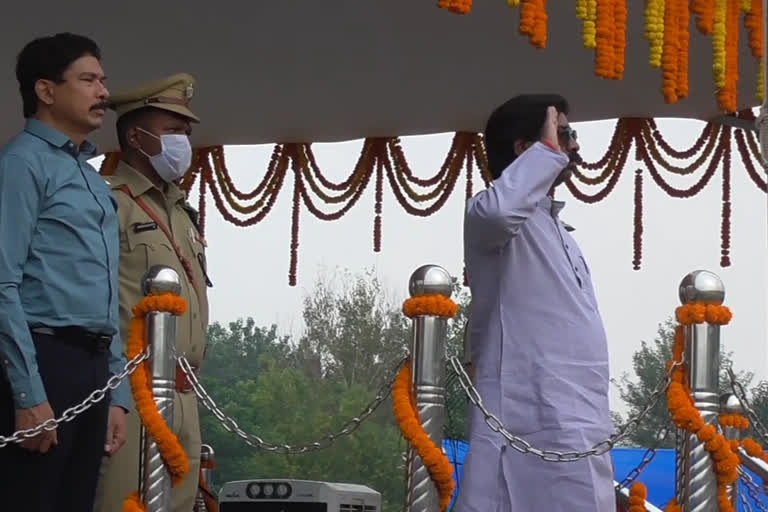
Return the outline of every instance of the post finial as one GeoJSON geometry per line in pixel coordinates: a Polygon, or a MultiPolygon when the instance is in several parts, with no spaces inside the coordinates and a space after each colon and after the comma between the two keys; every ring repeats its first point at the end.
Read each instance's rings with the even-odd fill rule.
{"type": "Polygon", "coordinates": [[[420,267],[414,271],[409,280],[409,292],[412,297],[435,294],[439,294],[450,298],[452,294],[453,284],[453,279],[445,269],[437,265],[428,264],[420,267]]]}
{"type": "Polygon", "coordinates": [[[682,304],[692,304],[696,303],[721,305],[724,301],[725,295],[725,288],[723,283],[719,276],[709,271],[703,270],[696,270],[686,275],[682,280],[679,287],[679,298],[682,304]]]}
{"type": "Polygon", "coordinates": [[[181,283],[179,275],[173,268],[163,265],[154,265],[145,274],[142,280],[142,291],[145,296],[158,295],[169,293],[176,295],[181,294],[181,283]]]}
{"type": "Polygon", "coordinates": [[[720,414],[738,414],[740,415],[744,413],[743,407],[740,401],[737,396],[733,393],[725,393],[720,396],[720,414]]]}

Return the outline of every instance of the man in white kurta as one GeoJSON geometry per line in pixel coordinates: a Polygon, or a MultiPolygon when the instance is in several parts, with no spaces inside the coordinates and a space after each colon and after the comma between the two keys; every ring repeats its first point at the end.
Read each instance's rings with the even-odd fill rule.
{"type": "MultiPolygon", "coordinates": [[[[587,262],[559,216],[564,204],[548,196],[555,185],[569,175],[570,157],[578,149],[564,113],[549,109],[540,140],[514,141],[519,153],[487,190],[482,191],[468,202],[465,221],[465,254],[474,307],[470,327],[474,383],[489,410],[498,416],[509,431],[522,437],[538,448],[567,452],[584,451],[614,433],[608,405],[609,369],[607,342],[587,262]]],[[[460,487],[458,512],[612,512],[616,510],[610,454],[568,463],[545,462],[533,455],[518,453],[499,435],[488,428],[480,411],[473,407],[470,420],[470,448],[460,487]]],[[[494,139],[486,132],[489,153],[493,152],[494,139]]]]}

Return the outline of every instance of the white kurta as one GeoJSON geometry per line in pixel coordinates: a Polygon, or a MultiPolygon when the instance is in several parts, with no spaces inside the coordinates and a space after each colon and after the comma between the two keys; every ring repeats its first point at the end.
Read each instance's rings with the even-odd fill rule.
{"type": "MultiPolygon", "coordinates": [[[[608,402],[609,370],[607,343],[587,264],[576,243],[557,216],[564,203],[553,201],[546,195],[569,159],[539,142],[524,152],[491,186],[468,201],[465,222],[465,255],[472,294],[471,344],[475,384],[488,409],[502,420],[507,429],[540,448],[561,451],[582,451],[607,438],[613,431],[608,402]]],[[[478,408],[472,408],[470,423],[470,448],[459,489],[458,512],[616,512],[610,454],[570,463],[551,463],[517,452],[487,427],[478,408]]]]}

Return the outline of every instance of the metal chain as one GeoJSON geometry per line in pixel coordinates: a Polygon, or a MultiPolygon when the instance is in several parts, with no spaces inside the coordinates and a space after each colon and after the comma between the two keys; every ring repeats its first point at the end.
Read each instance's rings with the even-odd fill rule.
{"type": "Polygon", "coordinates": [[[765,491],[761,489],[761,487],[756,484],[749,473],[740,468],[739,471],[740,476],[745,488],[759,510],[763,512],[768,512],[768,508],[763,503],[760,494],[765,495],[765,491]]]}
{"type": "Polygon", "coordinates": [[[731,387],[734,393],[750,420],[754,429],[762,438],[764,442],[768,442],[768,430],[762,422],[760,418],[751,406],[748,399],[747,394],[742,384],[737,379],[731,367],[727,367],[727,372],[729,376],[731,387]]]}
{"type": "Polygon", "coordinates": [[[50,419],[31,429],[20,430],[8,437],[0,436],[0,448],[3,448],[12,443],[17,443],[37,436],[46,431],[50,431],[55,430],[60,424],[73,421],[76,417],[86,411],[91,407],[103,400],[108,392],[116,389],[124,378],[131,374],[145,361],[151,356],[148,348],[126,363],[123,370],[118,374],[112,376],[103,388],[95,390],[81,403],[65,410],[60,418],[50,419]]]}
{"type": "Polygon", "coordinates": [[[653,446],[647,449],[642,458],[640,463],[619,483],[614,487],[617,491],[631,486],[634,482],[654,459],[657,453],[658,448],[667,439],[671,427],[668,426],[664,428],[653,446]]]}
{"type": "Polygon", "coordinates": [[[299,445],[275,444],[267,442],[258,436],[243,431],[232,417],[226,415],[207,392],[194,373],[188,360],[183,356],[179,356],[178,361],[180,367],[187,377],[195,393],[203,404],[221,423],[225,429],[241,438],[245,443],[254,448],[280,454],[301,454],[321,450],[328,447],[339,438],[350,434],[359,428],[362,423],[384,402],[391,392],[395,380],[400,369],[405,362],[405,358],[397,365],[392,375],[382,386],[375,397],[364,409],[360,415],[349,420],[335,433],[328,434],[316,441],[299,445]]]}
{"type": "Polygon", "coordinates": [[[643,420],[657,404],[670,384],[672,373],[681,363],[673,363],[652,394],[646,407],[636,416],[617,429],[617,432],[607,439],[596,444],[589,450],[582,452],[562,452],[538,449],[522,438],[509,432],[498,418],[488,411],[458,358],[452,356],[449,361],[453,369],[459,376],[459,381],[467,396],[472,403],[481,410],[485,418],[485,422],[491,430],[502,435],[513,449],[523,454],[532,454],[547,462],[574,462],[592,456],[600,456],[608,452],[617,444],[632,434],[639,426],[643,420]]]}
{"type": "Polygon", "coordinates": [[[749,502],[745,497],[743,493],[739,493],[739,498],[742,504],[743,508],[743,512],[753,512],[753,510],[749,502]]]}

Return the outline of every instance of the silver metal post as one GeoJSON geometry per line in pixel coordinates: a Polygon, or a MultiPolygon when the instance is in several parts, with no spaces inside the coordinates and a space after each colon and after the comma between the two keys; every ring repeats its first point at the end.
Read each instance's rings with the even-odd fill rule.
{"type": "MultiPolygon", "coordinates": [[[[742,415],[744,411],[742,405],[734,393],[726,393],[720,396],[720,415],[742,415]]],[[[734,440],[739,441],[742,436],[742,432],[738,428],[732,427],[723,427],[723,436],[728,440],[734,440]]],[[[728,486],[728,493],[734,506],[734,510],[738,510],[739,498],[739,487],[737,482],[728,486]]]]}
{"type": "Polygon", "coordinates": [[[676,468],[676,502],[681,505],[685,500],[685,487],[686,483],[685,460],[685,451],[686,447],[685,443],[687,439],[687,433],[680,429],[676,429],[675,432],[676,468]]]}
{"type": "MultiPolygon", "coordinates": [[[[151,367],[152,389],[159,412],[168,425],[173,425],[173,410],[175,387],[175,350],[177,318],[173,314],[165,312],[151,312],[146,317],[146,334],[151,353],[150,363],[151,367]]],[[[155,442],[144,435],[143,452],[143,484],[140,489],[142,500],[148,512],[171,512],[171,479],[155,442]]],[[[142,283],[142,288],[145,295],[157,295],[165,293],[179,294],[181,290],[179,275],[172,268],[163,266],[153,266],[146,273],[142,283]]]]}
{"type": "MultiPolygon", "coordinates": [[[[706,423],[718,427],[720,400],[718,389],[719,374],[720,332],[719,326],[705,323],[685,327],[685,344],[684,361],[688,370],[688,381],[694,403],[706,423]]],[[[707,512],[718,509],[717,496],[717,479],[710,456],[703,443],[698,440],[697,436],[683,432],[682,453],[684,478],[682,507],[684,512],[707,512]]],[[[725,294],[723,283],[717,275],[707,271],[696,271],[685,276],[680,285],[679,291],[680,299],[683,304],[722,304],[725,294]]]]}
{"type": "MultiPolygon", "coordinates": [[[[445,340],[447,333],[447,322],[445,318],[430,316],[420,316],[413,319],[411,352],[412,356],[413,383],[417,407],[423,427],[432,440],[441,448],[445,418],[445,340]]],[[[411,450],[408,456],[407,495],[406,512],[435,512],[439,510],[439,498],[437,490],[419,456],[411,450]]],[[[442,268],[435,265],[425,265],[416,270],[411,276],[409,290],[412,297],[434,294],[438,294],[450,297],[452,293],[452,277],[442,268]]]]}

